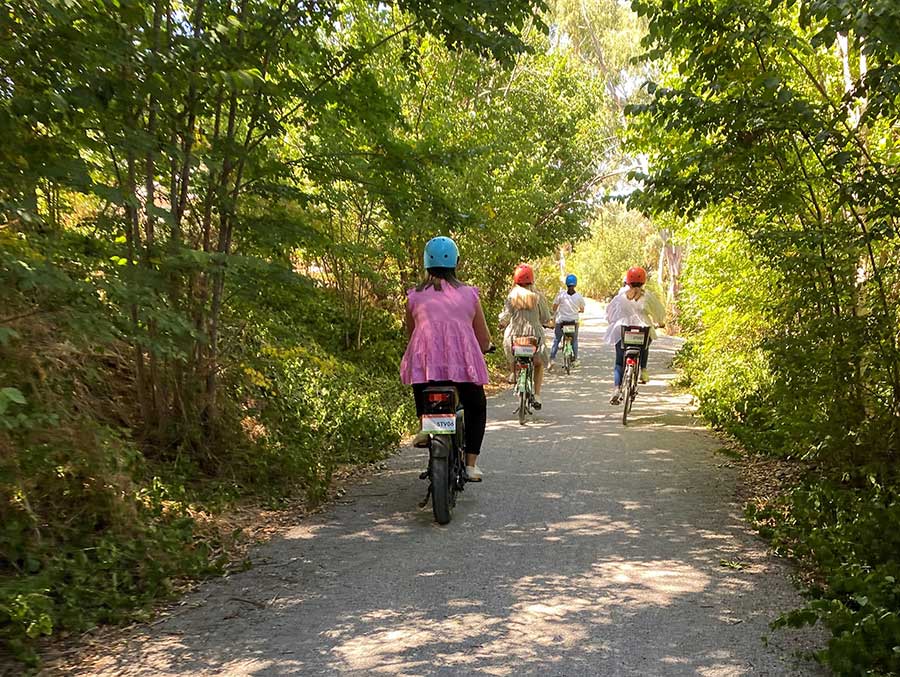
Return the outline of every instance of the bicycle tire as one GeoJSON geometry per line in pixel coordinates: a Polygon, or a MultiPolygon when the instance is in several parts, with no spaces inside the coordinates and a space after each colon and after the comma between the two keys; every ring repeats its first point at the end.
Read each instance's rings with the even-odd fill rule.
{"type": "Polygon", "coordinates": [[[631,411],[638,392],[639,368],[633,368],[631,378],[631,396],[628,408],[629,414],[631,411]]]}
{"type": "Polygon", "coordinates": [[[567,375],[571,374],[570,373],[571,365],[571,358],[569,350],[568,343],[564,347],[564,368],[567,375]]]}
{"type": "Polygon", "coordinates": [[[630,365],[626,367],[623,379],[624,389],[624,396],[622,420],[623,425],[627,425],[627,418],[630,411],[634,393],[632,386],[632,380],[634,373],[634,368],[630,365]]]}
{"type": "Polygon", "coordinates": [[[437,523],[443,525],[448,524],[451,520],[454,500],[450,465],[452,460],[452,441],[446,435],[435,435],[432,440],[431,459],[430,458],[431,472],[432,498],[433,514],[437,523]]]}
{"type": "Polygon", "coordinates": [[[451,477],[451,508],[455,508],[457,500],[458,493],[464,489],[466,474],[466,454],[465,431],[465,423],[464,412],[458,410],[457,415],[457,433],[455,437],[455,449],[451,449],[451,453],[453,454],[452,465],[455,469],[451,477]]]}
{"type": "Polygon", "coordinates": [[[518,420],[520,425],[524,425],[526,421],[527,411],[527,400],[528,394],[524,391],[519,392],[519,404],[517,412],[518,414],[518,420]]]}

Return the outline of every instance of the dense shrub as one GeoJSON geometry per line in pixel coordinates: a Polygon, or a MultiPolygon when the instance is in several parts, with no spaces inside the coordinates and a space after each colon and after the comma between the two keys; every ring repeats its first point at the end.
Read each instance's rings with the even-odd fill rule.
{"type": "Polygon", "coordinates": [[[863,472],[846,475],[842,478],[813,481],[762,510],[750,509],[750,516],[779,551],[796,556],[809,569],[816,572],[819,581],[808,590],[809,601],[805,607],[784,615],[775,625],[797,626],[822,622],[833,634],[821,656],[840,675],[900,675],[900,493],[896,488],[879,485],[876,475],[863,472]]]}
{"type": "Polygon", "coordinates": [[[131,376],[113,326],[104,326],[96,302],[33,322],[0,340],[0,549],[0,638],[19,658],[32,659],[34,640],[46,635],[139,617],[150,602],[173,591],[176,580],[220,571],[225,555],[215,528],[194,518],[198,512],[221,511],[243,496],[267,502],[304,492],[312,501],[322,498],[337,465],[372,461],[391,451],[414,419],[411,396],[399,383],[397,371],[405,340],[391,314],[372,308],[361,349],[348,351],[332,340],[343,331],[332,294],[297,277],[290,286],[273,286],[264,307],[247,308],[241,330],[227,338],[242,345],[223,372],[226,399],[216,445],[195,447],[191,430],[147,431],[142,439],[133,424],[141,416],[129,394],[131,376]],[[85,313],[94,318],[92,332],[79,331],[85,313]]]}

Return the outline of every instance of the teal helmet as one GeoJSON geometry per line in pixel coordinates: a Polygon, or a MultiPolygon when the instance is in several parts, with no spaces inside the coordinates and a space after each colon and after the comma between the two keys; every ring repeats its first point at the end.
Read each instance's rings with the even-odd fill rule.
{"type": "Polygon", "coordinates": [[[456,268],[459,260],[459,251],[457,246],[451,238],[443,236],[439,236],[430,240],[426,245],[424,251],[424,266],[426,270],[430,268],[456,268]]]}
{"type": "Polygon", "coordinates": [[[576,286],[577,284],[577,277],[573,274],[569,274],[565,279],[565,283],[567,287],[576,286]]]}

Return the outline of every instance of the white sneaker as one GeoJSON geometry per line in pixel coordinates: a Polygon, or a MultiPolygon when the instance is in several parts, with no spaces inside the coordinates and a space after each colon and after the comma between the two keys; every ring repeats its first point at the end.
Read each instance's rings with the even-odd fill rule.
{"type": "Polygon", "coordinates": [[[617,405],[621,403],[622,397],[622,393],[621,389],[616,389],[613,393],[608,402],[613,405],[617,405]]]}
{"type": "Polygon", "coordinates": [[[430,436],[427,432],[419,431],[415,436],[412,443],[414,447],[421,448],[428,447],[430,440],[430,436]]]}
{"type": "Polygon", "coordinates": [[[541,400],[538,396],[534,396],[532,399],[532,404],[534,409],[537,410],[541,410],[542,408],[542,404],[541,400]]]}
{"type": "Polygon", "coordinates": [[[483,473],[477,465],[472,466],[467,466],[466,470],[468,481],[473,482],[481,482],[483,478],[483,473]]]}

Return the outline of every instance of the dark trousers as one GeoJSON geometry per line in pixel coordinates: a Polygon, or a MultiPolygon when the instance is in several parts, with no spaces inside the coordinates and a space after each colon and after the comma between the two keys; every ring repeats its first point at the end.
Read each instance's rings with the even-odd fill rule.
{"type": "Polygon", "coordinates": [[[460,402],[464,410],[465,416],[466,453],[478,455],[480,451],[485,433],[487,414],[486,398],[483,386],[471,383],[455,383],[447,381],[434,381],[426,383],[413,384],[417,415],[422,416],[426,410],[425,389],[430,386],[454,385],[459,393],[460,402]]]}
{"type": "MultiPolygon", "coordinates": [[[[614,385],[617,387],[621,386],[623,377],[624,367],[624,360],[625,350],[622,341],[618,341],[615,347],[616,351],[616,355],[614,373],[614,385]]],[[[648,359],[650,342],[648,342],[647,347],[641,351],[640,366],[642,370],[646,369],[648,359]]]]}

